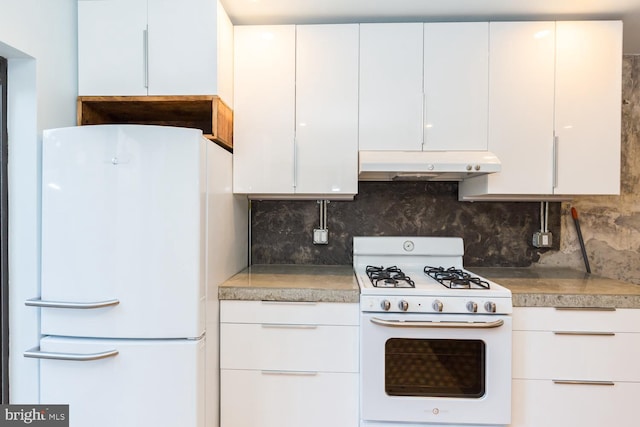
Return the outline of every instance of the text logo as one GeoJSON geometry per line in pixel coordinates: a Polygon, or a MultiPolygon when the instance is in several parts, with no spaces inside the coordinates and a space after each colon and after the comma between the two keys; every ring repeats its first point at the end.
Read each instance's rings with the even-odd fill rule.
{"type": "Polygon", "coordinates": [[[69,405],[0,405],[0,427],[30,426],[39,427],[69,427],[69,405]]]}

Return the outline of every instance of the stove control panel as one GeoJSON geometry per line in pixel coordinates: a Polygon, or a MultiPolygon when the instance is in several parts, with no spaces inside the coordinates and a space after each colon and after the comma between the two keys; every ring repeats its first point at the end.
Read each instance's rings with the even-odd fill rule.
{"type": "Polygon", "coordinates": [[[443,297],[417,296],[385,296],[361,295],[360,302],[361,311],[368,312],[425,313],[430,313],[483,314],[510,314],[512,310],[511,298],[492,297],[457,297],[453,298],[443,297]]]}

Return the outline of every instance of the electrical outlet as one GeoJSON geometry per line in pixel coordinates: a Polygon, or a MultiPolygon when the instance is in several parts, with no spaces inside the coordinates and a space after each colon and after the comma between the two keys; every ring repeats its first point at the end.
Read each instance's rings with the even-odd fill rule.
{"type": "Polygon", "coordinates": [[[313,232],[313,244],[328,244],[328,229],[314,229],[313,232]]]}
{"type": "Polygon", "coordinates": [[[543,232],[539,231],[539,232],[534,233],[532,243],[534,247],[543,248],[552,247],[552,232],[543,232]]]}

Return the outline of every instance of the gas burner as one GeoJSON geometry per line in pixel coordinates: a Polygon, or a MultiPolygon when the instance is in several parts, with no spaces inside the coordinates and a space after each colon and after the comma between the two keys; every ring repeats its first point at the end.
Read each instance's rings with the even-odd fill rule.
{"type": "Polygon", "coordinates": [[[472,275],[460,269],[453,267],[446,268],[442,267],[433,267],[427,266],[423,268],[425,273],[446,287],[452,289],[489,289],[490,287],[488,282],[472,275]]]}
{"type": "Polygon", "coordinates": [[[401,269],[396,266],[388,267],[387,268],[375,266],[366,266],[366,273],[374,287],[383,288],[415,288],[415,283],[411,278],[403,273],[401,269]]]}

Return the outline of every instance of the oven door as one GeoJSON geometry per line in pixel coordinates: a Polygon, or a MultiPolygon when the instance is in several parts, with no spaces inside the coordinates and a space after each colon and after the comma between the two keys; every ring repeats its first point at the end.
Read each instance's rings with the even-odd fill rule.
{"type": "Polygon", "coordinates": [[[505,425],[511,422],[511,318],[506,315],[447,315],[375,313],[361,313],[361,416],[364,426],[369,422],[408,422],[430,424],[452,423],[474,425],[486,424],[505,425]]]}

